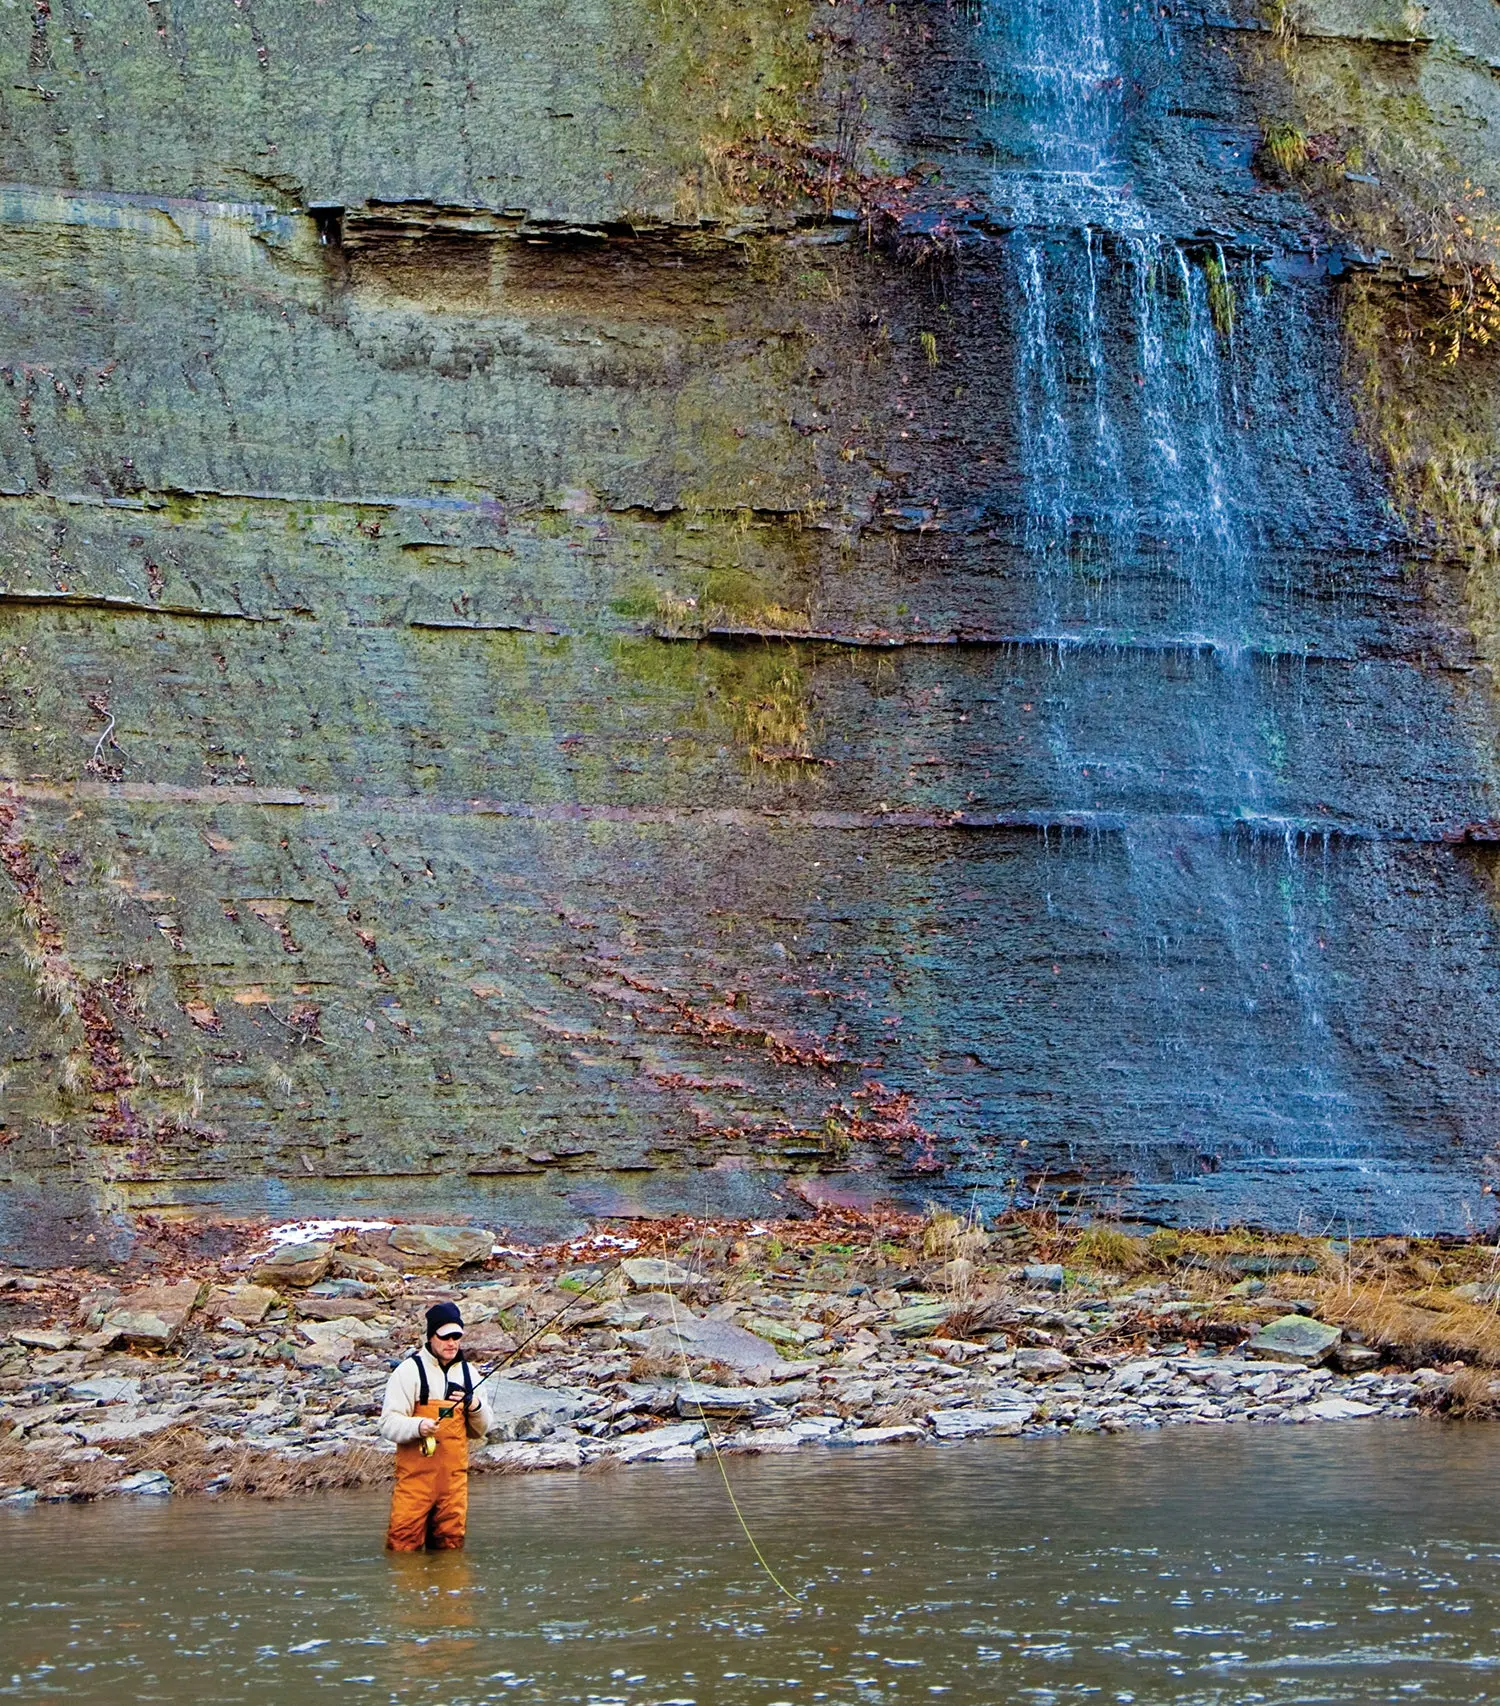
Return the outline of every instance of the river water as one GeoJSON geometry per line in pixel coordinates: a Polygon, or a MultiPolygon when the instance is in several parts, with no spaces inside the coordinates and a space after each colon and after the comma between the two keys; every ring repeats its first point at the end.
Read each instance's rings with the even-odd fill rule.
{"type": "Polygon", "coordinates": [[[882,1448],[728,1462],[728,1473],[763,1554],[797,1599],[786,1599],[755,1564],[713,1464],[475,1481],[467,1554],[392,1558],[382,1554],[383,1494],[319,1496],[291,1505],[121,1502],[20,1513],[0,1520],[0,1698],[86,1702],[437,1702],[746,1703],[1005,1702],[1268,1703],[1486,1700],[1500,1687],[1500,1529],[1495,1522],[1496,1431],[1415,1423],[1175,1432],[1151,1436],[984,1442],[946,1450],[882,1448]]]}

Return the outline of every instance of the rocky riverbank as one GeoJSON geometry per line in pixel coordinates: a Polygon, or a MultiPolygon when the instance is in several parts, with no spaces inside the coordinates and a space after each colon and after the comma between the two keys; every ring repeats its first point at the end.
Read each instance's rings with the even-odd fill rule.
{"type": "Polygon", "coordinates": [[[511,1359],[493,1388],[498,1430],[473,1456],[476,1471],[587,1470],[724,1453],[952,1442],[968,1438],[1409,1416],[1427,1409],[1482,1414],[1495,1400],[1496,1298],[1493,1246],[1133,1234],[1113,1228],[1063,1229],[1038,1216],[984,1228],[950,1215],[856,1217],[824,1212],[813,1219],[770,1224],[616,1223],[563,1245],[527,1249],[475,1228],[369,1224],[214,1230],[225,1253],[214,1262],[190,1259],[182,1230],[143,1250],[133,1272],[0,1272],[0,1505],[124,1495],[276,1493],[374,1482],[390,1474],[391,1453],[375,1432],[382,1387],[392,1362],[415,1344],[420,1311],[438,1295],[460,1301],[475,1364],[511,1359]]]}

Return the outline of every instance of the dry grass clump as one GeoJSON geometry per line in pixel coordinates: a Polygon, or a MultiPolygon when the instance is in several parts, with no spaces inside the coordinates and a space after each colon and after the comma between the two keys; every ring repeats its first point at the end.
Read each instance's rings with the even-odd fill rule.
{"type": "Polygon", "coordinates": [[[215,1450],[209,1439],[189,1428],[170,1430],[108,1455],[88,1461],[66,1461],[65,1448],[25,1450],[18,1446],[0,1446],[0,1485],[34,1485],[44,1493],[84,1500],[98,1497],[127,1476],[144,1471],[157,1471],[167,1476],[178,1496],[202,1494],[211,1482],[219,1482],[220,1492],[270,1498],[288,1497],[309,1492],[362,1487],[391,1479],[394,1472],[393,1456],[371,1445],[357,1445],[308,1456],[292,1457],[244,1446],[215,1450]]]}
{"type": "Polygon", "coordinates": [[[1492,1420],[1500,1416],[1500,1383],[1488,1369],[1463,1368],[1451,1375],[1445,1385],[1433,1387],[1428,1401],[1429,1407],[1449,1420],[1492,1420]]]}
{"type": "Polygon", "coordinates": [[[1129,1274],[1145,1271],[1154,1265],[1153,1257],[1146,1240],[1127,1234],[1116,1227],[1097,1225],[1088,1228],[1075,1240],[1070,1253],[1071,1265],[1096,1267],[1129,1274]]]}
{"type": "Polygon", "coordinates": [[[960,1215],[930,1203],[920,1229],[920,1249],[924,1258],[975,1261],[989,1248],[989,1237],[975,1217],[960,1215]]]}

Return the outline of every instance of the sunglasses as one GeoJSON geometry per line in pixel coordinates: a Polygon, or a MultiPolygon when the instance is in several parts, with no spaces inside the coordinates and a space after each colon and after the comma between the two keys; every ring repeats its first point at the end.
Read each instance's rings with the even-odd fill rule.
{"type": "Polygon", "coordinates": [[[457,1341],[463,1338],[465,1331],[461,1328],[454,1328],[440,1331],[434,1336],[441,1340],[448,1341],[457,1341]]]}

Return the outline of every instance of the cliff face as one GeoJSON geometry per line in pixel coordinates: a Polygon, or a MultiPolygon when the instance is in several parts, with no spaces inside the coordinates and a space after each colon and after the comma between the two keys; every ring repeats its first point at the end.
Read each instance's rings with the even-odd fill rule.
{"type": "Polygon", "coordinates": [[[624,4],[515,8],[247,4],[228,11],[40,4],[4,45],[0,279],[7,347],[0,377],[0,843],[13,922],[0,949],[6,1248],[95,1238],[125,1209],[462,1211],[537,1228],[593,1212],[763,1206],[791,1175],[988,1201],[1061,1188],[1160,1217],[1436,1227],[1480,1217],[1497,1002],[1488,854],[1490,701],[1459,606],[1421,569],[1359,432],[1343,368],[1344,265],[1305,186],[1262,166],[1265,30],[1050,0],[1018,21],[1009,7],[624,4]]]}

